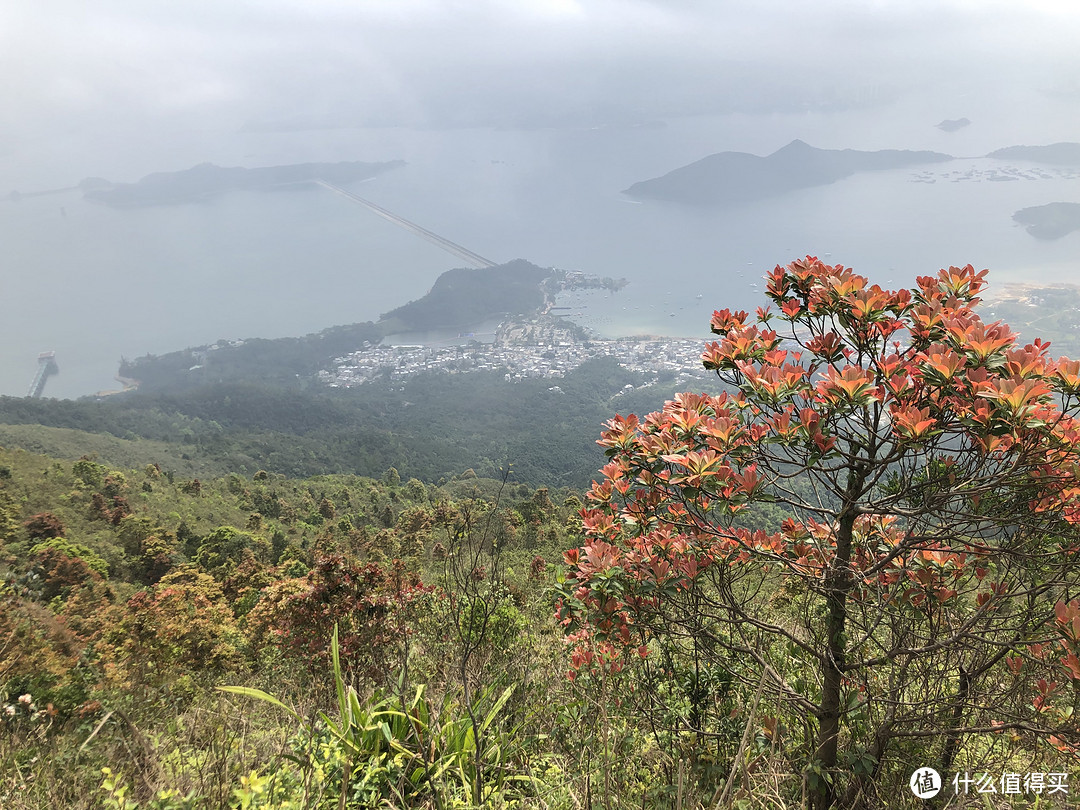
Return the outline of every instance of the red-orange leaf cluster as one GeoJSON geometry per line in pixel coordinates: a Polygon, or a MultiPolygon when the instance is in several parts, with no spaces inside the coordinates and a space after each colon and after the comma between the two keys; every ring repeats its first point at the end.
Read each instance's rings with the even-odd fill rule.
{"type": "MultiPolygon", "coordinates": [[[[1080,680],[1080,600],[1062,601],[1042,615],[1012,603],[1025,595],[1067,593],[1080,537],[1080,361],[1052,358],[1043,340],[1021,345],[1005,323],[983,323],[976,310],[988,274],[969,265],[918,278],[913,289],[885,290],[845,267],[807,257],[769,272],[765,292],[781,318],[760,307],[755,321],[745,312],[715,311],[711,328],[721,339],[706,346],[702,360],[725,384],[721,392],[677,395],[655,414],[612,418],[598,442],[611,460],[589,493],[582,515],[585,544],[567,555],[568,572],[558,616],[596,656],[596,644],[639,647],[657,642],[656,618],[693,588],[714,587],[723,614],[812,650],[827,685],[814,721],[839,714],[839,690],[845,679],[857,681],[872,701],[877,666],[913,657],[911,650],[948,648],[947,643],[899,641],[903,621],[916,636],[930,627],[1013,627],[1014,648],[1000,666],[1019,678],[1050,625],[1059,634],[1058,680],[1080,680]],[[815,631],[781,631],[745,605],[723,601],[732,592],[719,584],[750,570],[797,578],[829,610],[828,650],[815,650],[815,631]],[[892,637],[865,643],[866,672],[844,645],[852,610],[893,611],[892,637]],[[1061,555],[1061,584],[1031,583],[1011,561],[1029,553],[1061,555]],[[790,515],[777,531],[741,527],[736,516],[761,500],[785,506],[790,515]],[[769,327],[771,320],[789,329],[783,336],[769,327]],[[797,484],[800,476],[812,486],[807,495],[797,484]]],[[[1054,676],[1041,680],[1031,706],[1049,713],[1062,693],[1054,676]]],[[[818,756],[827,762],[839,732],[822,720],[818,756]]]]}

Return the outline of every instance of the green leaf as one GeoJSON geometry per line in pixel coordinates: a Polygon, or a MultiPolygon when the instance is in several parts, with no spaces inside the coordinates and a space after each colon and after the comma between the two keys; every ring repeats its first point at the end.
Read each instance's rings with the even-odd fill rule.
{"type": "Polygon", "coordinates": [[[484,733],[494,720],[514,691],[514,686],[507,687],[489,711],[480,726],[480,732],[484,733]]]}
{"type": "Polygon", "coordinates": [[[303,721],[298,713],[275,697],[264,691],[256,688],[237,686],[219,686],[215,689],[226,693],[235,694],[260,700],[276,706],[284,710],[294,717],[298,721],[303,721]]]}
{"type": "Polygon", "coordinates": [[[343,724],[348,716],[348,711],[340,662],[339,651],[339,646],[338,625],[335,623],[331,641],[331,647],[333,670],[340,714],[343,724]]]}

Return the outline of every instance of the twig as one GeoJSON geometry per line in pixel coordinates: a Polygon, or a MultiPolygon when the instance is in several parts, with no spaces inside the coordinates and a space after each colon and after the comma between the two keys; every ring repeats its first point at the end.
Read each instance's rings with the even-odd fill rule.
{"type": "Polygon", "coordinates": [[[96,726],[91,733],[77,751],[76,762],[78,757],[101,730],[114,713],[115,712],[110,709],[96,726]]]}
{"type": "Polygon", "coordinates": [[[734,758],[729,776],[722,788],[715,794],[710,802],[711,806],[718,807],[726,803],[738,772],[739,767],[749,742],[761,696],[763,692],[765,682],[768,672],[763,670],[755,695],[747,722],[741,739],[739,748],[734,758]]]}

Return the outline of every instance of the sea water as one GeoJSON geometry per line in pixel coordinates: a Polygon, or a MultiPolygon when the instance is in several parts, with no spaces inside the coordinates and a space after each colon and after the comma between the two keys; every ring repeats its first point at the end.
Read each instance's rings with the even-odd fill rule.
{"type": "MultiPolygon", "coordinates": [[[[991,281],[1080,281],[1080,232],[1056,241],[1036,241],[1010,219],[1016,209],[1057,201],[1080,201],[1076,180],[1065,171],[1004,182],[977,179],[1002,163],[981,158],[857,175],[837,182],[739,206],[709,209],[628,199],[621,190],[714,152],[731,149],[766,155],[797,137],[821,148],[926,148],[970,158],[1004,146],[1069,140],[1069,116],[1010,115],[991,132],[970,109],[938,112],[903,103],[886,109],[811,114],[714,116],[654,122],[638,127],[518,130],[345,130],[314,133],[234,133],[156,148],[144,144],[134,160],[104,150],[99,164],[89,156],[48,159],[71,151],[64,138],[39,144],[32,160],[0,160],[0,198],[8,187],[26,192],[73,185],[89,174],[130,182],[148,172],[186,169],[198,162],[251,166],[327,160],[406,160],[408,165],[349,189],[497,263],[515,259],[630,280],[621,292],[587,291],[563,297],[572,318],[608,338],[632,333],[706,337],[713,308],[753,308],[764,303],[762,275],[775,265],[808,254],[853,267],[884,286],[912,286],[915,277],[955,263],[991,268],[991,281]],[[974,119],[973,127],[948,135],[932,127],[938,119],[960,115],[974,119]]],[[[269,192],[231,192],[204,202],[122,209],[86,202],[76,190],[0,203],[0,393],[22,396],[33,378],[38,351],[54,350],[61,371],[46,387],[46,396],[75,397],[114,387],[119,360],[235,338],[301,335],[334,325],[371,319],[425,293],[440,273],[463,263],[434,245],[323,188],[308,187],[269,192]]]]}

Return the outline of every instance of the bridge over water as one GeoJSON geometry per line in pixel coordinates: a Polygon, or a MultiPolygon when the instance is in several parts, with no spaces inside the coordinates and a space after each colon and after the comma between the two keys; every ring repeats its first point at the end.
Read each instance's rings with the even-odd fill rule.
{"type": "Polygon", "coordinates": [[[317,184],[367,208],[378,215],[410,231],[478,268],[494,267],[497,263],[483,257],[468,249],[434,233],[381,207],[374,203],[355,194],[323,180],[315,180],[317,184]]]}
{"type": "Polygon", "coordinates": [[[59,372],[58,366],[55,361],[55,351],[47,351],[39,354],[38,359],[38,369],[28,391],[27,396],[35,399],[41,397],[48,378],[53,375],[59,372]]]}

